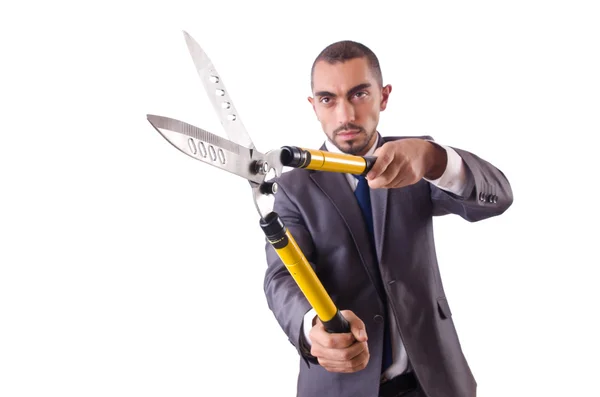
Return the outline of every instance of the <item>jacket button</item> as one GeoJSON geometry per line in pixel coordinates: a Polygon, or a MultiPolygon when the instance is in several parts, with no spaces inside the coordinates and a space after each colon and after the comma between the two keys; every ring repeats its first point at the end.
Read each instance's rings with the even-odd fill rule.
{"type": "Polygon", "coordinates": [[[485,194],[484,192],[480,192],[479,199],[481,201],[485,201],[485,194]]]}
{"type": "Polygon", "coordinates": [[[379,324],[383,323],[383,317],[380,315],[375,315],[374,317],[374,321],[379,324]]]}

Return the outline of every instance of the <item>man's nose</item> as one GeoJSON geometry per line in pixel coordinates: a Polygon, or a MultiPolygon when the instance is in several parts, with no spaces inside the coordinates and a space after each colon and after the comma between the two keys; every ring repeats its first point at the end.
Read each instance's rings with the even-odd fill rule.
{"type": "Polygon", "coordinates": [[[353,122],[355,118],[355,114],[354,109],[352,105],[346,101],[343,101],[338,104],[337,112],[338,114],[338,123],[342,125],[351,122],[353,122]]]}

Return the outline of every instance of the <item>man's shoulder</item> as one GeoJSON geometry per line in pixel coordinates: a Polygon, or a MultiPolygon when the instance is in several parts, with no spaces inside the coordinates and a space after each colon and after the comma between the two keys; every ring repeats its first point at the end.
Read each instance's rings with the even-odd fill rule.
{"type": "Polygon", "coordinates": [[[311,186],[312,182],[310,175],[315,171],[304,169],[296,169],[294,168],[282,173],[279,177],[275,177],[271,181],[277,183],[277,188],[279,193],[275,196],[280,198],[285,197],[289,199],[295,200],[307,195],[307,186],[311,186]]]}
{"type": "Polygon", "coordinates": [[[309,180],[311,175],[314,171],[306,169],[298,168],[293,168],[284,172],[278,177],[274,178],[274,181],[278,183],[281,186],[283,186],[289,189],[298,186],[303,186],[305,182],[309,180]]]}

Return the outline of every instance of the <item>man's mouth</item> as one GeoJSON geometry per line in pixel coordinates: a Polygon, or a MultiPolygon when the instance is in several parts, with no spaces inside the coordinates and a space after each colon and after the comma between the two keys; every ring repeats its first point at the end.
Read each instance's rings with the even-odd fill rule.
{"type": "Polygon", "coordinates": [[[358,130],[345,130],[337,133],[337,135],[340,139],[345,140],[347,140],[355,138],[361,132],[358,130]]]}

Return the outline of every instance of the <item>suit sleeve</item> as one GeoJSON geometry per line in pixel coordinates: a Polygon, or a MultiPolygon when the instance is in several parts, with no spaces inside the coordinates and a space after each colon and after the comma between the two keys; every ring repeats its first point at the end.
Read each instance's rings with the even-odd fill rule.
{"type": "MultiPolygon", "coordinates": [[[[311,308],[310,304],[269,242],[267,241],[265,245],[267,264],[267,268],[264,279],[264,291],[268,305],[282,329],[288,337],[289,341],[294,345],[307,364],[318,364],[317,360],[311,355],[303,335],[303,320],[305,315],[311,308]]],[[[295,240],[312,267],[315,268],[312,259],[314,251],[314,247],[311,236],[304,223],[300,212],[280,184],[275,200],[274,209],[295,240]]]]}
{"type": "Polygon", "coordinates": [[[456,214],[471,222],[478,221],[502,214],[512,205],[513,199],[512,188],[504,173],[490,163],[474,154],[464,150],[451,147],[462,159],[466,174],[466,185],[461,196],[431,184],[431,197],[433,204],[433,215],[456,214]]]}

